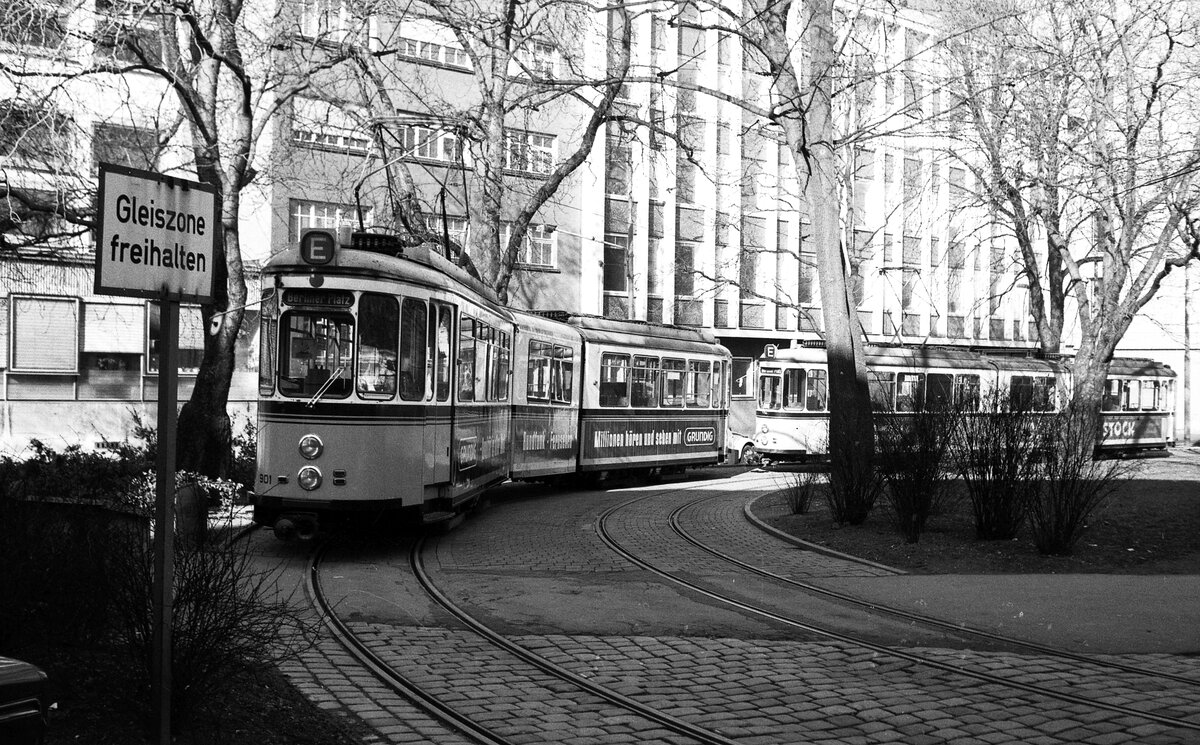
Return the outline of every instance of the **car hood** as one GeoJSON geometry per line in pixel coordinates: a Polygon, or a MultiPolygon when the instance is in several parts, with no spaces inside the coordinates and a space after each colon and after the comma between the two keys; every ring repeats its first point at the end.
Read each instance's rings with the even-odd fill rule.
{"type": "Polygon", "coordinates": [[[34,665],[22,661],[0,656],[0,702],[13,700],[17,698],[36,697],[44,693],[48,679],[46,674],[34,665]]]}

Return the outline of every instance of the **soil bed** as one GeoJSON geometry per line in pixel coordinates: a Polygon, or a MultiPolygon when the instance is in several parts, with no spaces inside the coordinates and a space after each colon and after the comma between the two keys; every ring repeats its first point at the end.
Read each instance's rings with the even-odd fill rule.
{"type": "Polygon", "coordinates": [[[933,574],[1097,573],[1124,574],[1200,574],[1200,454],[1187,450],[1175,450],[1170,457],[1141,459],[1136,477],[1120,487],[1115,496],[1091,517],[1088,528],[1069,556],[1048,557],[1038,554],[1027,527],[1012,541],[977,541],[970,502],[963,496],[932,518],[917,544],[906,543],[892,523],[891,510],[882,496],[866,522],[857,526],[834,525],[824,499],[818,494],[807,514],[791,515],[782,494],[769,495],[754,505],[754,513],[771,526],[810,543],[914,573],[933,574]]]}

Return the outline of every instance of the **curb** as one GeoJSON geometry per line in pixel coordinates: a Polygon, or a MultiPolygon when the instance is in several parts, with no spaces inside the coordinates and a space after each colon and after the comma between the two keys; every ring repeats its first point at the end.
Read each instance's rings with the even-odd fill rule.
{"type": "Polygon", "coordinates": [[[753,498],[745,503],[743,507],[743,512],[748,521],[763,531],[794,545],[814,552],[888,572],[897,575],[908,575],[907,571],[847,554],[816,544],[804,540],[769,525],[754,514],[752,508],[760,500],[779,492],[770,492],[753,498]]]}

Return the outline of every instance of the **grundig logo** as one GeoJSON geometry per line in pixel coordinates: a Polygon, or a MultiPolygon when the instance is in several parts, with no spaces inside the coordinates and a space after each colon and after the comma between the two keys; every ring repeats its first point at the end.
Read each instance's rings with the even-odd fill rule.
{"type": "Polygon", "coordinates": [[[715,444],[716,436],[715,428],[687,428],[684,433],[685,446],[702,446],[715,444]]]}

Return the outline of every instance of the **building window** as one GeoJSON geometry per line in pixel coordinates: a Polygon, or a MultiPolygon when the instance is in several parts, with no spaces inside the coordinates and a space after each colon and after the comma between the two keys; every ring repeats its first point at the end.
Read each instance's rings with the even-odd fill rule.
{"type": "Polygon", "coordinates": [[[62,166],[67,160],[68,127],[72,124],[67,117],[50,109],[10,100],[0,103],[0,159],[13,166],[36,170],[52,170],[62,166]]]}
{"type": "MultiPolygon", "coordinates": [[[[517,258],[517,263],[526,266],[544,268],[554,268],[556,264],[556,256],[554,234],[554,230],[552,226],[541,224],[530,224],[527,228],[520,253],[517,258]]],[[[512,227],[511,223],[506,222],[501,225],[501,245],[506,247],[512,233],[512,227]]]]}
{"type": "Polygon", "coordinates": [[[698,166],[681,149],[677,157],[676,180],[676,198],[678,202],[685,204],[695,204],[697,200],[697,188],[698,166]]]}
{"type": "Polygon", "coordinates": [[[469,221],[464,217],[444,216],[432,214],[426,214],[426,227],[440,239],[448,235],[450,240],[457,243],[460,248],[465,249],[469,236],[469,221]]]}
{"type": "Polygon", "coordinates": [[[604,260],[603,287],[606,292],[626,292],[628,288],[628,241],[626,235],[615,233],[606,233],[604,245],[604,260]]]}
{"type": "Polygon", "coordinates": [[[149,170],[154,168],[159,139],[153,130],[109,124],[97,124],[92,138],[92,151],[94,164],[109,163],[122,166],[149,170]]]}
{"type": "Polygon", "coordinates": [[[340,0],[305,0],[301,9],[300,26],[302,35],[312,39],[342,43],[356,43],[365,44],[369,37],[369,18],[365,16],[350,3],[340,0]]]}
{"type": "MultiPolygon", "coordinates": [[[[177,369],[180,374],[195,375],[198,371],[203,357],[205,336],[203,320],[199,306],[180,305],[178,312],[178,332],[177,369]]],[[[161,335],[161,310],[158,302],[149,302],[146,309],[147,327],[146,371],[150,374],[158,374],[160,365],[161,335]]]]}
{"type": "Polygon", "coordinates": [[[400,38],[397,45],[398,52],[401,57],[414,60],[433,63],[466,70],[472,69],[472,64],[470,58],[464,50],[456,46],[409,38],[400,38]]]}
{"type": "Polygon", "coordinates": [[[552,171],[555,158],[555,136],[515,130],[505,132],[505,168],[509,170],[540,175],[547,175],[552,171]]]}
{"type": "Polygon", "coordinates": [[[462,164],[462,141],[454,132],[434,127],[418,125],[402,125],[399,130],[399,138],[406,157],[416,159],[456,164],[462,164]]]}
{"type": "Polygon", "coordinates": [[[605,193],[624,196],[631,190],[632,156],[632,150],[630,144],[621,137],[611,136],[607,139],[605,193]]]}
{"type": "Polygon", "coordinates": [[[29,245],[65,234],[71,229],[59,215],[61,197],[56,192],[33,190],[17,194],[11,193],[0,199],[0,232],[15,245],[29,245]]]}
{"type": "Polygon", "coordinates": [[[74,298],[61,298],[12,296],[12,318],[11,341],[12,352],[11,367],[12,372],[74,374],[78,371],[79,329],[79,301],[74,298]]]}
{"type": "Polygon", "coordinates": [[[336,106],[328,102],[315,99],[297,98],[293,100],[292,141],[305,147],[364,155],[369,151],[370,138],[357,122],[336,106]]]}
{"type": "Polygon", "coordinates": [[[46,49],[57,49],[66,35],[66,19],[63,9],[53,2],[39,2],[35,0],[10,0],[0,6],[0,41],[9,45],[46,49]]]}
{"type": "Polygon", "coordinates": [[[682,298],[691,298],[695,293],[694,255],[695,249],[694,244],[677,241],[675,255],[675,296],[682,298]]]}
{"type": "Polygon", "coordinates": [[[79,399],[110,400],[135,399],[141,397],[141,356],[144,352],[145,304],[120,304],[105,302],[88,302],[84,304],[78,394],[79,399]]]}
{"type": "Polygon", "coordinates": [[[527,42],[525,46],[517,50],[515,56],[523,68],[522,72],[537,78],[551,78],[555,77],[557,53],[552,45],[540,42],[527,42]]]}
{"type": "Polygon", "coordinates": [[[353,205],[295,200],[290,200],[290,211],[289,243],[296,243],[304,229],[317,228],[335,230],[341,227],[348,227],[352,229],[359,229],[360,224],[368,226],[372,224],[372,209],[367,207],[360,210],[353,205]]]}
{"type": "Polygon", "coordinates": [[[103,22],[97,22],[96,37],[96,57],[105,60],[110,60],[130,65],[162,65],[162,42],[157,29],[120,19],[111,17],[103,22]]]}

